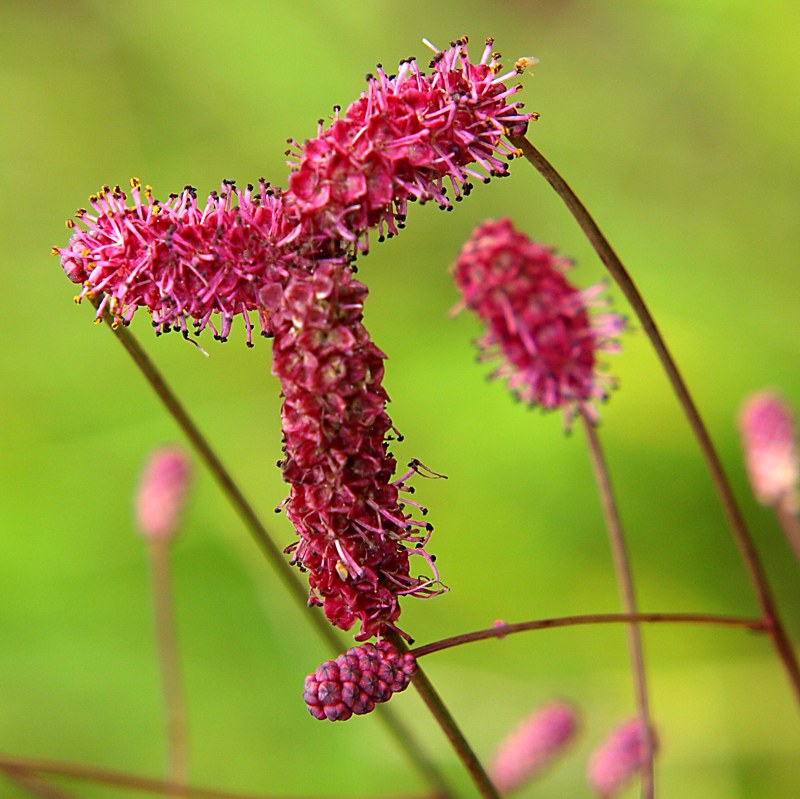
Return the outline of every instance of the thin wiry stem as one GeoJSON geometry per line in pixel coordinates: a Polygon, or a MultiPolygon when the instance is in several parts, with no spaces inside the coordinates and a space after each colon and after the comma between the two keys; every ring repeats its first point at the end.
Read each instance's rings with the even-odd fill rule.
{"type": "Polygon", "coordinates": [[[685,613],[625,613],[623,614],[588,614],[494,625],[490,628],[464,633],[415,647],[410,650],[414,656],[418,658],[468,643],[495,638],[503,638],[511,634],[543,629],[611,623],[682,623],[744,628],[757,632],[768,632],[768,625],[763,619],[707,614],[685,613]]]}
{"type": "Polygon", "coordinates": [[[151,568],[151,576],[155,630],[161,677],[163,699],[166,716],[167,742],[168,755],[167,762],[167,777],[170,782],[183,785],[188,779],[188,759],[187,724],[183,683],[174,614],[169,557],[170,540],[164,537],[148,538],[148,551],[151,568]]]}
{"type": "Polygon", "coordinates": [[[588,211],[575,193],[552,165],[523,135],[508,137],[512,143],[548,182],[565,204],[632,307],[651,343],[665,371],[699,445],[749,577],[774,647],[791,683],[796,699],[800,704],[800,664],[782,621],[767,577],[718,455],[698,410],[647,305],[630,275],[588,211]]]}
{"type": "MultiPolygon", "coordinates": [[[[116,323],[106,312],[102,318],[130,356],[169,413],[185,435],[197,454],[207,467],[276,572],[295,603],[303,609],[302,616],[307,619],[332,651],[338,655],[344,648],[338,636],[324,618],[316,611],[309,612],[307,590],[293,570],[230,474],[153,362],[127,327],[116,323]]],[[[425,752],[410,729],[390,708],[382,707],[375,710],[402,751],[440,795],[452,796],[452,792],[442,774],[425,752]]]]}
{"type": "MultiPolygon", "coordinates": [[[[637,614],[637,607],[632,572],[621,522],[606,462],[595,426],[583,411],[581,416],[586,434],[590,456],[598,488],[612,552],[623,608],[627,614],[637,614]]],[[[654,763],[655,745],[654,730],[650,714],[649,701],[642,643],[639,627],[635,622],[627,626],[629,654],[633,679],[637,713],[645,733],[644,740],[644,759],[641,775],[641,799],[653,799],[655,792],[654,763]]]]}
{"type": "MultiPolygon", "coordinates": [[[[481,796],[487,799],[499,799],[499,795],[484,768],[445,704],[418,663],[417,670],[412,680],[414,686],[448,739],[471,777],[481,796]]],[[[409,651],[403,638],[393,631],[389,631],[386,636],[400,651],[409,651]]]]}
{"type": "MultiPolygon", "coordinates": [[[[118,788],[163,795],[169,795],[191,799],[277,799],[276,795],[243,793],[188,785],[177,785],[168,781],[84,765],[13,756],[0,754],[0,770],[7,774],[46,774],[114,786],[118,788]]],[[[447,799],[448,794],[434,793],[417,799],[447,799]]],[[[322,799],[318,794],[313,797],[304,797],[300,795],[293,795],[290,799],[322,799]]],[[[63,794],[64,799],[70,799],[67,795],[63,794]]]]}
{"type": "Polygon", "coordinates": [[[8,780],[14,783],[32,795],[45,799],[72,799],[72,795],[53,785],[47,782],[31,772],[6,766],[0,766],[0,769],[8,780]]]}

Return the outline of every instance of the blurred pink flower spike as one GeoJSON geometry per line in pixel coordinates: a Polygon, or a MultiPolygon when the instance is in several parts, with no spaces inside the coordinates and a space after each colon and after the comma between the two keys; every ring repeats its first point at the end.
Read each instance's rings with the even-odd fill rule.
{"type": "Polygon", "coordinates": [[[486,324],[486,332],[477,342],[483,360],[498,358],[502,361],[490,377],[506,379],[510,390],[524,403],[547,410],[561,408],[568,425],[579,411],[596,420],[593,401],[606,399],[616,383],[598,367],[598,353],[619,351],[618,336],[625,326],[625,318],[613,313],[590,314],[590,308],[607,305],[607,301],[600,297],[605,285],[599,284],[580,291],[564,277],[572,262],[515,230],[509,218],[479,224],[464,245],[453,267],[454,280],[462,296],[463,306],[470,308],[486,324]]]}
{"type": "Polygon", "coordinates": [[[756,499],[762,504],[768,506],[781,506],[790,513],[797,511],[798,461],[795,420],[788,404],[773,392],[763,391],[749,396],[744,403],[739,414],[739,424],[747,472],[756,499]]]}
{"type": "Polygon", "coordinates": [[[614,799],[643,766],[646,758],[646,729],[639,718],[629,720],[614,730],[598,748],[591,755],[587,777],[590,786],[601,799],[614,799]]]}
{"type": "Polygon", "coordinates": [[[579,730],[579,721],[576,709],[567,702],[555,700],[533,712],[514,729],[497,748],[490,767],[491,778],[500,793],[507,794],[521,787],[540,773],[567,749],[579,730]]]}
{"type": "Polygon", "coordinates": [[[191,466],[187,456],[179,447],[167,446],[153,451],[146,463],[140,482],[135,504],[137,528],[146,537],[153,540],[164,540],[172,538],[178,530],[181,516],[186,501],[191,475],[191,466]]]}

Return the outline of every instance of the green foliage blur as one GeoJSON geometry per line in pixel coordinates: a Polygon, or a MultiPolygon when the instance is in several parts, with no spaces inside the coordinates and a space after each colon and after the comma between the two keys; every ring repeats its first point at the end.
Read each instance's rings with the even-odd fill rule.
{"type": "MultiPolygon", "coordinates": [[[[578,191],[640,284],[695,394],[730,473],[794,639],[800,641],[799,571],[771,515],[753,503],[741,463],[734,416],[747,392],[773,385],[800,409],[798,361],[800,147],[800,10],[791,0],[712,0],[360,3],[323,0],[203,2],[6,1],[0,5],[0,66],[4,314],[0,528],[0,753],[85,763],[152,776],[164,774],[165,748],[145,549],[132,528],[131,498],[142,462],[152,447],[181,437],[113,336],[93,319],[48,252],[69,238],[63,222],[101,186],[139,177],[161,198],[191,182],[203,197],[225,178],[286,184],[285,139],[314,136],[318,119],[358,96],[373,65],[425,53],[423,35],[441,46],[466,32],[477,52],[490,34],[509,62],[534,54],[542,63],[522,79],[527,109],[542,112],[529,134],[578,191]]],[[[561,417],[521,408],[475,359],[476,321],[447,315],[457,298],[447,270],[473,226],[487,218],[511,215],[518,227],[578,260],[572,279],[585,286],[604,278],[602,267],[562,205],[532,168],[518,160],[509,179],[481,186],[451,214],[414,207],[407,230],[360,262],[360,276],[371,288],[366,322],[387,360],[391,416],[407,439],[394,450],[402,461],[415,456],[450,479],[415,482],[436,529],[431,546],[451,593],[432,601],[408,600],[402,618],[419,643],[505,621],[620,609],[610,553],[581,430],[565,437],[561,417]]],[[[173,556],[178,617],[190,712],[192,783],[274,796],[375,796],[423,793],[425,786],[373,716],[335,725],[313,721],[301,702],[303,677],[329,655],[283,589],[206,472],[198,466],[193,498],[173,556]]],[[[621,353],[608,361],[622,386],[602,410],[602,432],[626,526],[642,610],[757,614],[756,602],[695,444],[643,334],[632,324],[621,353]]],[[[800,795],[800,715],[766,638],[737,630],[665,625],[644,630],[654,713],[659,731],[658,796],[686,799],[757,799],[800,795]]],[[[537,632],[431,655],[423,664],[482,758],[527,711],[555,696],[569,697],[584,711],[583,736],[564,761],[519,796],[589,797],[584,777],[588,754],[611,728],[634,713],[624,628],[608,626],[537,632]]],[[[247,351],[240,324],[224,348],[203,334],[207,357],[176,335],[155,339],[143,313],[131,327],[174,385],[283,546],[294,538],[288,520],[271,512],[287,492],[280,478],[279,395],[266,340],[247,351]]],[[[412,690],[392,702],[463,796],[474,795],[461,767],[412,690]]],[[[77,797],[140,796],[86,783],[63,783],[77,797]]],[[[4,781],[0,796],[25,795],[4,781]]],[[[614,287],[615,307],[628,311],[614,287]]]]}

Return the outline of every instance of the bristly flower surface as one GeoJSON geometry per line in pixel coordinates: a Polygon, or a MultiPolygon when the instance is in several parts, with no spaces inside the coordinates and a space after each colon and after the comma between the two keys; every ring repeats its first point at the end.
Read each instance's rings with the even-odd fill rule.
{"type": "Polygon", "coordinates": [[[310,713],[319,720],[344,721],[354,715],[361,715],[371,712],[376,704],[388,701],[394,694],[405,690],[417,669],[416,660],[410,652],[401,653],[385,639],[375,644],[364,644],[350,649],[344,654],[321,664],[314,673],[306,677],[303,697],[310,713]]]}
{"type": "Polygon", "coordinates": [[[282,197],[261,180],[258,188],[237,189],[231,182],[224,182],[220,192],[212,192],[204,204],[198,204],[194,188],[188,187],[164,203],[154,199],[148,186],[143,192],[138,180],[131,180],[132,206],[123,191],[106,187],[91,199],[92,211],[81,209],[77,214],[79,227],[70,220],[67,225],[74,230],[68,246],[53,252],[60,255],[63,269],[72,282],[83,284],[78,298],[105,293],[98,309],[98,319],[106,308],[118,322],[128,324],[139,306],[149,309],[156,332],[179,330],[188,335],[190,323],[195,333],[209,325],[219,340],[227,339],[234,316],[242,314],[247,331],[247,342],[251,345],[251,324],[246,311],[259,310],[262,333],[271,334],[269,313],[280,301],[280,286],[286,275],[286,264],[298,260],[294,254],[275,245],[286,233],[282,197]],[[218,327],[212,317],[219,314],[218,327]]]}
{"type": "Polygon", "coordinates": [[[800,464],[798,460],[795,420],[791,409],[784,400],[772,392],[765,391],[751,395],[743,405],[739,415],[739,424],[748,475],[756,499],[762,504],[770,506],[783,505],[787,511],[794,512],[797,508],[797,493],[800,464]]]}
{"type": "Polygon", "coordinates": [[[578,732],[579,722],[575,708],[567,702],[556,700],[534,711],[526,718],[501,742],[492,759],[490,770],[493,783],[502,794],[507,794],[521,787],[544,770],[568,748],[578,732]]]}
{"type": "Polygon", "coordinates": [[[603,304],[599,297],[604,287],[602,283],[580,291],[564,277],[572,263],[514,229],[510,219],[484,222],[474,230],[453,267],[454,280],[462,296],[463,306],[470,307],[486,325],[486,332],[477,342],[484,359],[500,358],[502,362],[491,377],[506,378],[509,388],[525,403],[547,409],[562,408],[568,423],[578,410],[595,419],[593,400],[606,398],[614,383],[613,379],[599,372],[598,353],[619,351],[617,337],[624,327],[624,318],[614,313],[590,313],[590,307],[603,304]]]}
{"type": "Polygon", "coordinates": [[[332,624],[346,630],[360,621],[359,641],[394,627],[400,612],[399,597],[406,595],[424,597],[442,593],[432,556],[425,549],[432,526],[414,519],[404,506],[410,505],[424,515],[426,509],[399,495],[413,491],[404,482],[414,471],[395,479],[396,460],[387,450],[387,437],[394,429],[385,408],[388,397],[382,383],[384,354],[375,346],[361,320],[367,290],[344,261],[331,260],[316,267],[315,271],[293,270],[285,289],[281,307],[274,315],[273,373],[279,377],[285,399],[282,412],[285,457],[280,465],[292,491],[283,506],[301,539],[287,550],[293,552],[293,561],[309,572],[310,603],[321,605],[332,624]],[[431,577],[412,576],[409,561],[412,554],[420,557],[432,573],[431,577]]]}
{"type": "Polygon", "coordinates": [[[504,74],[488,39],[479,62],[470,62],[464,37],[433,58],[429,75],[421,71],[413,58],[402,61],[396,75],[388,76],[379,64],[376,75],[368,75],[368,89],[340,115],[337,106],[332,124],[325,130],[321,121],[318,136],[302,144],[290,139],[293,148],[286,210],[298,222],[293,236],[324,250],[327,242],[349,242],[351,250],[368,250],[368,230],[376,227],[380,238],[395,235],[405,222],[409,201],[435,201],[443,208],[451,209],[447,183],[457,201],[471,190],[473,180],[487,182],[492,176],[505,176],[509,170],[504,160],[517,152],[501,138],[507,133],[522,133],[535,114],[521,113],[521,104],[513,98],[522,86],[506,84],[525,70],[531,60],[525,59],[504,74]]]}

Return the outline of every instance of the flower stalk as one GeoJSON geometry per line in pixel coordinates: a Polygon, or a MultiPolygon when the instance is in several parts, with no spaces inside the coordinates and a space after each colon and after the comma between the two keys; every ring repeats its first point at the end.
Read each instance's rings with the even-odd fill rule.
{"type": "Polygon", "coordinates": [[[780,616],[767,576],[746,525],[719,457],[696,405],[647,305],[632,278],[589,212],[560,174],[524,135],[509,132],[509,140],[548,182],[565,204],[634,310],[662,365],[700,447],[712,480],[747,571],[768,632],[794,692],[796,700],[800,705],[800,664],[780,616]]]}
{"type": "MultiPolygon", "coordinates": [[[[626,614],[637,614],[637,605],[632,573],[622,526],[607,466],[595,425],[585,413],[582,415],[590,456],[608,532],[622,604],[626,614]]],[[[654,773],[655,736],[649,708],[649,699],[641,635],[638,624],[632,622],[627,628],[629,653],[638,718],[642,732],[642,744],[641,793],[642,799],[653,799],[655,794],[654,773]]]]}

